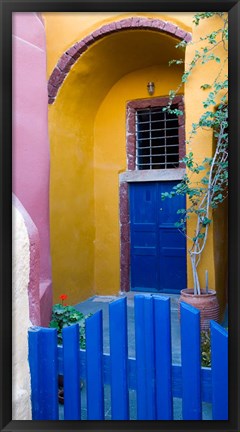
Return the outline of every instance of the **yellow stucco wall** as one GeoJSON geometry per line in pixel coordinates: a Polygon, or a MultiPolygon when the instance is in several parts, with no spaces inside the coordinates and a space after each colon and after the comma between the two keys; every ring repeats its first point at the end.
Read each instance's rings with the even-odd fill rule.
{"type": "MultiPolygon", "coordinates": [[[[201,287],[205,287],[205,270],[208,270],[209,276],[209,288],[216,289],[222,312],[225,303],[226,293],[226,261],[227,253],[226,232],[226,219],[221,220],[226,210],[219,208],[215,213],[209,232],[207,243],[199,265],[199,269],[200,283],[201,287]]],[[[199,88],[201,85],[207,83],[212,84],[222,68],[221,77],[224,78],[227,73],[227,62],[220,64],[212,61],[205,64],[200,64],[194,71],[185,88],[186,124],[185,122],[187,138],[191,130],[192,124],[197,122],[205,110],[202,103],[207,98],[208,92],[199,88]]],[[[214,143],[212,132],[200,129],[192,142],[192,146],[187,146],[187,151],[192,151],[197,162],[201,162],[206,157],[211,157],[214,143]]],[[[200,39],[203,35],[222,27],[222,20],[218,17],[213,18],[202,21],[201,27],[193,27],[193,44],[189,46],[186,52],[186,63],[190,63],[196,49],[200,49],[204,44],[200,39]]],[[[188,286],[192,288],[193,282],[190,260],[188,255],[188,286]]],[[[213,53],[221,58],[226,58],[226,53],[220,45],[213,53]]],[[[188,231],[191,236],[195,227],[194,218],[188,224],[188,231]]],[[[198,181],[202,176],[200,172],[200,176],[192,176],[192,181],[198,181]]],[[[208,109],[216,109],[213,106],[208,109]]],[[[188,242],[188,248],[192,244],[188,242]]]]}
{"type": "Polygon", "coordinates": [[[68,101],[68,85],[60,96],[54,110],[49,111],[49,131],[51,143],[50,217],[52,269],[52,273],[54,292],[54,302],[58,302],[60,294],[67,293],[70,303],[74,303],[83,298],[93,295],[94,277],[94,209],[93,186],[93,170],[92,166],[93,154],[93,120],[88,109],[81,104],[72,106],[71,97],[68,101]],[[66,99],[68,102],[65,106],[66,99]]]}
{"type": "Polygon", "coordinates": [[[136,99],[149,97],[146,86],[148,81],[154,81],[156,86],[156,91],[154,97],[168,95],[169,90],[176,87],[179,81],[181,74],[181,69],[177,70],[175,68],[169,76],[169,66],[164,65],[147,68],[136,71],[126,75],[115,84],[105,98],[98,111],[95,122],[94,149],[94,160],[95,224],[96,232],[95,255],[95,285],[97,293],[113,293],[118,292],[120,287],[119,272],[120,257],[119,254],[120,249],[119,218],[119,173],[126,170],[126,105],[127,101],[136,99]]]}
{"type": "Polygon", "coordinates": [[[46,34],[48,54],[48,63],[47,70],[48,76],[50,76],[58,60],[65,51],[76,42],[88,35],[98,28],[108,23],[130,17],[137,16],[162,19],[173,23],[180,26],[184,30],[191,31],[192,25],[192,13],[175,12],[165,13],[151,12],[125,13],[98,12],[84,13],[68,12],[70,13],[43,13],[42,15],[44,19],[46,28],[46,34]]]}
{"type": "MultiPolygon", "coordinates": [[[[125,109],[126,101],[137,98],[149,97],[146,88],[147,81],[155,81],[156,89],[154,96],[167,95],[170,89],[175,88],[181,76],[181,66],[168,68],[168,60],[185,55],[174,48],[176,42],[171,37],[150,31],[135,30],[112,34],[98,41],[88,49],[74,65],[61,87],[55,102],[49,109],[49,127],[51,150],[51,183],[50,196],[51,218],[51,243],[54,301],[63,292],[69,295],[69,303],[75,303],[94,294],[113,294],[119,291],[119,221],[118,174],[126,169],[126,140],[125,109]]],[[[46,25],[48,56],[48,76],[50,75],[59,58],[70,46],[106,23],[136,15],[160,18],[177,24],[186,31],[191,31],[192,13],[140,13],[132,14],[120,13],[83,13],[79,14],[45,13],[44,17],[46,25]]],[[[201,112],[201,100],[206,95],[199,89],[203,79],[202,67],[194,75],[188,86],[185,97],[186,119],[186,130],[190,130],[191,124],[201,112]]],[[[202,263],[202,268],[208,267],[210,285],[215,286],[215,272],[213,252],[213,236],[211,231],[209,241],[202,263]]],[[[199,156],[210,154],[212,137],[206,133],[198,146],[199,156]]],[[[206,79],[215,75],[215,65],[205,66],[206,79]]],[[[191,47],[187,52],[187,62],[192,54],[191,47]]],[[[188,274],[188,282],[191,287],[191,273],[189,269],[188,274]]],[[[199,38],[197,30],[193,36],[199,38]]]]}

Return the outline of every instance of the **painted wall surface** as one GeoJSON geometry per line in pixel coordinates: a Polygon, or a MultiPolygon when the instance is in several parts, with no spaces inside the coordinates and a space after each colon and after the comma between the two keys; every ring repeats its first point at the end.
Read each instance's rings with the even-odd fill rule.
{"type": "Polygon", "coordinates": [[[43,326],[48,324],[51,312],[52,299],[51,276],[51,268],[49,238],[49,152],[48,129],[47,87],[46,66],[46,47],[44,23],[38,13],[13,13],[13,191],[20,200],[31,217],[39,232],[40,240],[40,284],[41,322],[43,326]]]}
{"type": "MultiPolygon", "coordinates": [[[[227,269],[226,263],[227,251],[226,232],[227,222],[225,218],[220,224],[221,215],[226,214],[226,208],[225,211],[219,208],[216,212],[216,214],[210,227],[207,243],[199,265],[200,285],[204,287],[205,270],[207,269],[209,273],[209,288],[216,289],[220,303],[221,309],[224,307],[224,300],[226,297],[226,276],[227,269]],[[217,249],[214,253],[214,245],[217,249]]],[[[190,134],[192,123],[196,123],[204,111],[202,102],[208,97],[208,92],[201,89],[200,86],[206,83],[212,84],[222,66],[222,80],[227,72],[227,62],[224,64],[222,59],[221,64],[212,61],[196,68],[185,87],[186,125],[186,138],[190,134]]],[[[187,151],[192,151],[197,162],[201,162],[206,157],[212,157],[214,141],[211,131],[204,130],[200,130],[192,142],[192,145],[187,147],[187,151]]],[[[190,63],[196,49],[200,48],[202,45],[200,38],[204,33],[208,34],[210,30],[213,31],[219,29],[222,25],[222,21],[219,17],[215,17],[202,22],[201,30],[197,27],[193,26],[193,45],[190,45],[186,51],[186,63],[190,63]]],[[[188,286],[192,287],[193,283],[190,260],[188,263],[188,286]]],[[[221,46],[213,53],[223,59],[226,57],[226,53],[221,46]]],[[[195,225],[194,220],[190,220],[188,227],[189,233],[193,233],[195,225]]],[[[193,181],[199,180],[198,176],[192,177],[193,181]]],[[[188,247],[191,247],[189,242],[188,247]]]]}
{"type": "Polygon", "coordinates": [[[47,68],[49,77],[54,67],[63,53],[76,42],[88,35],[98,28],[105,24],[132,16],[154,18],[162,19],[173,23],[180,26],[184,30],[191,31],[193,14],[190,12],[175,12],[163,13],[155,12],[119,13],[114,12],[114,13],[109,12],[105,13],[101,12],[71,13],[43,13],[46,30],[47,45],[48,63],[47,68]]]}
{"type": "Polygon", "coordinates": [[[37,326],[41,325],[40,295],[39,289],[40,271],[40,243],[39,234],[37,228],[30,217],[26,210],[21,203],[13,193],[12,202],[17,211],[21,213],[21,214],[24,219],[25,227],[26,225],[29,240],[30,266],[29,275],[28,292],[29,314],[32,324],[37,326]]]}
{"type": "Polygon", "coordinates": [[[97,294],[105,293],[109,294],[118,292],[120,288],[119,272],[120,258],[119,207],[119,174],[126,170],[126,105],[127,101],[136,99],[149,97],[146,86],[148,81],[154,81],[156,88],[154,96],[164,96],[168,95],[170,89],[177,87],[181,74],[181,68],[170,71],[168,65],[163,65],[155,66],[142,69],[123,76],[112,88],[107,95],[100,107],[97,114],[95,122],[94,149],[94,191],[95,213],[95,286],[97,294]]]}
{"type": "Polygon", "coordinates": [[[30,377],[28,361],[28,345],[27,332],[31,324],[29,316],[29,308],[28,289],[30,270],[30,243],[27,230],[23,217],[19,211],[13,206],[12,210],[13,228],[13,237],[12,276],[13,280],[12,289],[12,367],[12,420],[31,420],[30,385],[30,377]]]}
{"type": "MultiPolygon", "coordinates": [[[[184,57],[184,53],[175,50],[172,37],[155,32],[136,30],[118,32],[114,33],[94,43],[71,68],[60,89],[55,102],[49,108],[49,115],[51,150],[51,247],[53,266],[54,295],[56,300],[61,292],[66,292],[69,296],[70,302],[75,303],[95,293],[107,294],[119,291],[119,231],[118,202],[118,174],[126,169],[125,138],[125,104],[128,99],[147,97],[146,84],[149,80],[155,80],[157,85],[155,96],[167,95],[169,90],[175,87],[180,77],[181,69],[167,66],[169,60],[179,57],[184,57]]],[[[104,24],[130,16],[136,15],[161,18],[177,24],[187,31],[191,31],[192,14],[163,14],[153,13],[123,14],[55,14],[45,13],[44,18],[46,25],[48,53],[48,74],[50,75],[61,55],[76,42],[104,24]]],[[[186,129],[187,134],[202,111],[202,100],[206,97],[200,86],[205,78],[209,80],[215,75],[218,66],[214,64],[205,64],[204,69],[200,66],[189,82],[185,95],[186,129]]],[[[213,230],[210,230],[209,239],[200,269],[203,273],[208,267],[210,286],[215,287],[216,265],[214,255],[214,241],[213,230]]],[[[196,144],[199,160],[212,153],[212,135],[203,131],[196,144]]],[[[186,61],[190,62],[196,45],[187,48],[186,61]]],[[[188,287],[192,285],[191,268],[188,262],[188,287]]],[[[201,35],[198,29],[193,29],[195,42],[201,35]]],[[[187,226],[190,231],[194,229],[194,220],[187,226]]],[[[203,30],[209,31],[209,27],[203,30]]]]}
{"type": "MultiPolygon", "coordinates": [[[[75,303],[98,292],[105,293],[119,290],[119,256],[118,197],[115,193],[117,185],[118,173],[126,168],[125,143],[124,137],[125,125],[124,105],[129,97],[137,94],[132,88],[135,77],[131,76],[123,95],[114,93],[114,105],[119,102],[120,123],[117,128],[121,133],[118,142],[114,144],[116,137],[116,117],[112,124],[107,123],[102,125],[102,131],[98,120],[95,126],[95,117],[102,102],[114,86],[126,75],[139,71],[136,77],[140,91],[139,96],[147,97],[146,85],[149,78],[147,71],[141,73],[142,69],[150,68],[165,64],[165,77],[169,71],[166,65],[173,55],[183,55],[176,52],[174,38],[154,32],[126,31],[118,34],[113,34],[97,42],[83,54],[80,61],[75,63],[60,89],[56,102],[49,109],[49,126],[51,149],[51,180],[50,184],[51,218],[51,251],[53,267],[54,301],[58,301],[59,295],[63,292],[68,293],[70,303],[75,303]],[[104,207],[100,197],[108,179],[112,181],[114,177],[114,184],[108,183],[113,188],[107,202],[112,219],[109,225],[114,229],[109,237],[109,230],[105,231],[105,226],[109,219],[104,220],[104,207]],[[111,144],[107,156],[112,155],[114,163],[105,159],[105,175],[103,171],[102,156],[97,157],[103,145],[103,153],[111,140],[111,144]],[[159,52],[159,42],[163,47],[159,52]],[[95,150],[98,154],[95,161],[95,150]],[[126,43],[129,48],[126,53],[126,43]],[[116,157],[121,158],[117,163],[116,157]],[[101,246],[102,241],[107,243],[101,246]],[[110,178],[106,173],[110,172],[110,178]],[[93,142],[97,138],[97,143],[93,142]]],[[[157,91],[167,93],[171,84],[178,82],[174,77],[165,88],[160,83],[157,91]]],[[[109,117],[118,115],[118,107],[108,106],[109,117]]],[[[49,44],[50,23],[46,14],[45,18],[49,44]]],[[[117,89],[122,91],[124,83],[117,89]]],[[[157,69],[153,76],[156,78],[157,69]]],[[[169,75],[176,75],[174,71],[169,75]]]]}
{"type": "Polygon", "coordinates": [[[218,293],[218,299],[220,306],[221,319],[223,316],[226,304],[228,301],[228,200],[225,200],[223,204],[213,216],[213,220],[214,224],[213,227],[214,249],[215,275],[215,283],[216,289],[218,293]]]}
{"type": "Polygon", "coordinates": [[[69,85],[59,96],[59,102],[49,114],[49,128],[51,143],[51,173],[50,194],[51,210],[50,215],[51,237],[51,254],[53,270],[54,302],[59,302],[59,294],[66,293],[71,304],[94,294],[94,208],[93,185],[93,116],[92,109],[85,98],[81,98],[81,91],[84,86],[79,85],[78,77],[73,74],[69,91],[69,85]],[[72,91],[79,97],[75,98],[72,91]]]}

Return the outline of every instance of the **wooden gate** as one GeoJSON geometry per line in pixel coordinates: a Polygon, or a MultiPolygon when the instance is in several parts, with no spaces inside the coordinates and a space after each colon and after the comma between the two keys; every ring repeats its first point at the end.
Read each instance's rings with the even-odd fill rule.
{"type": "Polygon", "coordinates": [[[81,420],[81,400],[80,379],[84,380],[86,386],[87,420],[104,420],[106,411],[104,405],[104,385],[110,385],[111,413],[111,420],[129,420],[129,392],[134,390],[136,397],[136,420],[173,420],[173,397],[182,398],[182,420],[202,420],[202,401],[209,402],[212,406],[212,420],[228,420],[228,332],[215,322],[211,321],[211,334],[212,368],[201,368],[200,341],[200,316],[199,311],[185,303],[181,303],[181,365],[172,365],[170,305],[170,299],[166,297],[136,295],[134,299],[135,315],[135,336],[136,358],[128,358],[127,317],[127,305],[126,296],[109,304],[109,328],[110,354],[103,354],[103,342],[102,311],[97,312],[86,320],[86,350],[79,350],[79,326],[75,325],[63,329],[63,346],[57,346],[57,330],[32,326],[29,330],[29,360],[31,376],[32,404],[32,420],[59,420],[58,389],[58,374],[64,374],[64,420],[81,420]]]}

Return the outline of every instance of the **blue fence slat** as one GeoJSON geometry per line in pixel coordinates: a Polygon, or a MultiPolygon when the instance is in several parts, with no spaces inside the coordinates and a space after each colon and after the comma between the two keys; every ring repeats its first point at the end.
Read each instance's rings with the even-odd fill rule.
{"type": "Polygon", "coordinates": [[[144,295],[135,295],[134,298],[135,324],[135,339],[136,361],[136,388],[137,410],[137,420],[144,420],[147,418],[146,401],[146,375],[145,371],[146,367],[145,360],[145,349],[143,336],[144,334],[144,295]]]}
{"type": "Polygon", "coordinates": [[[112,420],[129,420],[129,404],[128,381],[128,356],[127,333],[127,307],[126,298],[122,298],[109,304],[109,319],[110,341],[111,371],[111,416],[112,420]]]}
{"type": "Polygon", "coordinates": [[[28,330],[28,355],[29,363],[31,378],[31,392],[32,414],[32,419],[35,420],[41,419],[40,414],[39,396],[40,396],[41,377],[39,375],[39,369],[41,358],[39,354],[39,350],[40,328],[36,327],[33,327],[28,330]]]}
{"type": "Polygon", "coordinates": [[[146,366],[145,370],[146,376],[146,405],[147,415],[146,420],[156,420],[156,396],[155,373],[155,350],[154,341],[155,337],[154,332],[154,318],[153,299],[152,295],[151,297],[146,296],[144,300],[144,336],[145,356],[145,360],[146,366]]]}
{"type": "Polygon", "coordinates": [[[225,329],[215,322],[211,320],[211,354],[212,376],[212,410],[213,420],[228,420],[228,333],[225,329]]]}
{"type": "Polygon", "coordinates": [[[64,328],[62,332],[63,336],[63,364],[64,386],[64,420],[77,420],[81,419],[81,409],[80,386],[80,380],[79,378],[80,374],[79,370],[80,366],[79,361],[79,325],[75,324],[68,327],[64,328]]]}
{"type": "Polygon", "coordinates": [[[137,403],[137,418],[141,420],[157,419],[172,420],[172,397],[182,397],[182,406],[183,420],[202,420],[202,401],[212,402],[213,420],[228,420],[228,332],[215,322],[211,322],[211,336],[212,368],[201,368],[200,341],[200,314],[198,310],[181,302],[181,337],[182,365],[171,365],[171,344],[170,301],[167,297],[135,295],[135,310],[136,360],[127,356],[127,307],[126,298],[111,303],[109,307],[110,333],[110,355],[103,355],[102,324],[102,311],[97,313],[86,321],[87,352],[80,350],[78,326],[71,326],[63,330],[63,347],[57,347],[57,330],[35,327],[29,329],[29,360],[31,376],[32,404],[32,420],[58,420],[57,377],[59,373],[64,373],[65,419],[80,419],[80,377],[87,380],[88,419],[104,419],[104,383],[111,385],[112,420],[129,419],[129,397],[128,388],[136,389],[137,403]]]}
{"type": "MultiPolygon", "coordinates": [[[[212,382],[211,368],[207,368],[203,367],[201,372],[202,390],[202,401],[211,403],[212,399],[212,382]]],[[[172,367],[173,398],[174,397],[182,398],[182,370],[181,365],[177,364],[173,364],[172,367]]],[[[137,377],[140,365],[136,366],[137,359],[136,361],[135,358],[128,358],[128,375],[129,389],[137,390],[137,377]]],[[[103,366],[104,384],[111,385],[111,377],[110,354],[103,354],[103,366]]],[[[79,351],[80,359],[80,375],[82,379],[86,379],[86,352],[83,350],[79,351]]],[[[58,347],[58,356],[59,372],[62,372],[61,365],[63,363],[62,356],[62,347],[58,347]]]]}
{"type": "Polygon", "coordinates": [[[58,373],[57,364],[58,366],[57,355],[57,333],[56,329],[34,327],[29,329],[28,335],[29,341],[29,361],[31,376],[32,415],[32,420],[58,420],[59,416],[58,409],[58,385],[57,381],[58,373]]]}
{"type": "Polygon", "coordinates": [[[104,395],[103,372],[103,344],[102,311],[99,311],[86,320],[86,371],[87,393],[87,416],[88,420],[104,420],[104,395]]]}
{"type": "Polygon", "coordinates": [[[200,339],[200,312],[195,308],[183,302],[180,303],[181,310],[181,345],[182,367],[182,412],[183,420],[202,420],[201,386],[201,362],[200,339]]]}
{"type": "Polygon", "coordinates": [[[169,297],[154,296],[154,315],[155,337],[155,346],[156,382],[156,398],[157,420],[173,420],[173,406],[172,383],[172,362],[171,339],[171,324],[170,301],[169,297]]]}

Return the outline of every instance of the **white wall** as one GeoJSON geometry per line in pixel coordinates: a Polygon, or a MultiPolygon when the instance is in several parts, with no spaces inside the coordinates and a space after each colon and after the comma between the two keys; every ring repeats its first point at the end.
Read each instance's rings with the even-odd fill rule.
{"type": "Polygon", "coordinates": [[[13,324],[12,345],[13,354],[12,379],[12,420],[31,420],[30,383],[30,376],[28,360],[28,329],[31,325],[29,317],[29,310],[28,289],[30,269],[30,244],[27,229],[25,225],[24,220],[20,212],[14,206],[12,207],[13,223],[13,239],[12,274],[13,278],[12,295],[12,320],[13,324]]]}

